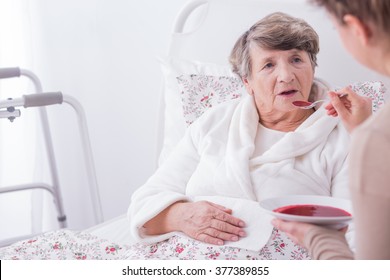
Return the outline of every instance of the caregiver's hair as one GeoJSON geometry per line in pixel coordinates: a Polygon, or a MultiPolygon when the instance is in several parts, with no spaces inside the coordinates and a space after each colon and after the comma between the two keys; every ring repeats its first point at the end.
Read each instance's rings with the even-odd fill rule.
{"type": "Polygon", "coordinates": [[[312,27],[308,23],[301,19],[293,17],[284,13],[276,12],[265,17],[257,22],[237,40],[230,55],[229,60],[232,66],[232,70],[242,78],[250,77],[252,68],[252,64],[249,50],[255,46],[269,50],[287,50],[296,49],[306,51],[310,58],[313,68],[318,65],[316,56],[319,51],[319,40],[318,35],[312,27]]]}
{"type": "Polygon", "coordinates": [[[350,14],[355,16],[365,23],[372,23],[382,31],[388,34],[390,33],[390,0],[322,0],[311,0],[311,3],[315,4],[319,6],[323,7],[331,14],[342,24],[344,23],[343,17],[347,14],[350,14]]]}

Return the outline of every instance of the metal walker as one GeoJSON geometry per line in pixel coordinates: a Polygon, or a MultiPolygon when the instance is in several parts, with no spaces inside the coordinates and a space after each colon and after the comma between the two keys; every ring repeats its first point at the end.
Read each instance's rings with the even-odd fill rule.
{"type": "MultiPolygon", "coordinates": [[[[0,194],[5,193],[36,189],[43,189],[49,192],[53,196],[53,200],[57,213],[57,218],[60,228],[67,228],[67,219],[64,210],[59,179],[48,119],[47,112],[45,106],[66,103],[72,107],[77,115],[77,117],[84,159],[90,191],[95,221],[99,223],[103,222],[103,215],[99,193],[91,147],[89,137],[85,113],[80,103],[71,96],[65,95],[60,92],[43,92],[40,80],[33,72],[25,69],[17,68],[0,68],[0,79],[4,79],[24,76],[31,80],[34,85],[36,93],[23,96],[19,98],[0,100],[0,118],[6,118],[12,121],[21,116],[21,110],[16,108],[23,106],[25,108],[34,107],[38,107],[44,140],[47,153],[51,183],[35,182],[24,184],[10,186],[0,187],[0,194]]],[[[0,247],[8,245],[24,237],[18,237],[0,241],[0,247]]]]}

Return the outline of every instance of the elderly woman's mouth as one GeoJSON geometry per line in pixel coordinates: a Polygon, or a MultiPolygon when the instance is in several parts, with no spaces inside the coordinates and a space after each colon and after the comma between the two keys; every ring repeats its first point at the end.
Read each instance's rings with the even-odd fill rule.
{"type": "Polygon", "coordinates": [[[283,96],[287,96],[285,97],[291,96],[298,92],[297,90],[288,90],[286,91],[281,92],[277,95],[283,96]]]}

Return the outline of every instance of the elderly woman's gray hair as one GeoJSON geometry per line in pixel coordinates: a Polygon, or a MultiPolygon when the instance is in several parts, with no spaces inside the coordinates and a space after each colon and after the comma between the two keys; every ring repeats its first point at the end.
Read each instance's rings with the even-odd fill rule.
{"type": "Polygon", "coordinates": [[[242,78],[250,77],[252,66],[251,64],[250,49],[254,46],[269,50],[287,50],[296,49],[306,51],[310,58],[313,68],[318,65],[316,56],[319,51],[319,40],[318,35],[312,27],[305,21],[280,12],[276,12],[267,16],[257,22],[238,39],[232,51],[229,59],[232,66],[232,70],[242,78]]]}

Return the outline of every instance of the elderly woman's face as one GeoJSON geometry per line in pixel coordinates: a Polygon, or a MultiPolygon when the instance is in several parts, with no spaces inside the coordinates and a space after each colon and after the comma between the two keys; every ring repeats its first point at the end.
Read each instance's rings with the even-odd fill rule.
{"type": "Polygon", "coordinates": [[[259,112],[265,112],[269,113],[276,112],[289,112],[298,109],[292,105],[292,101],[301,100],[308,100],[311,88],[313,82],[314,72],[309,56],[307,52],[295,49],[289,50],[267,50],[257,47],[250,49],[252,64],[252,72],[249,78],[243,80],[250,94],[254,94],[255,101],[259,112]]]}

